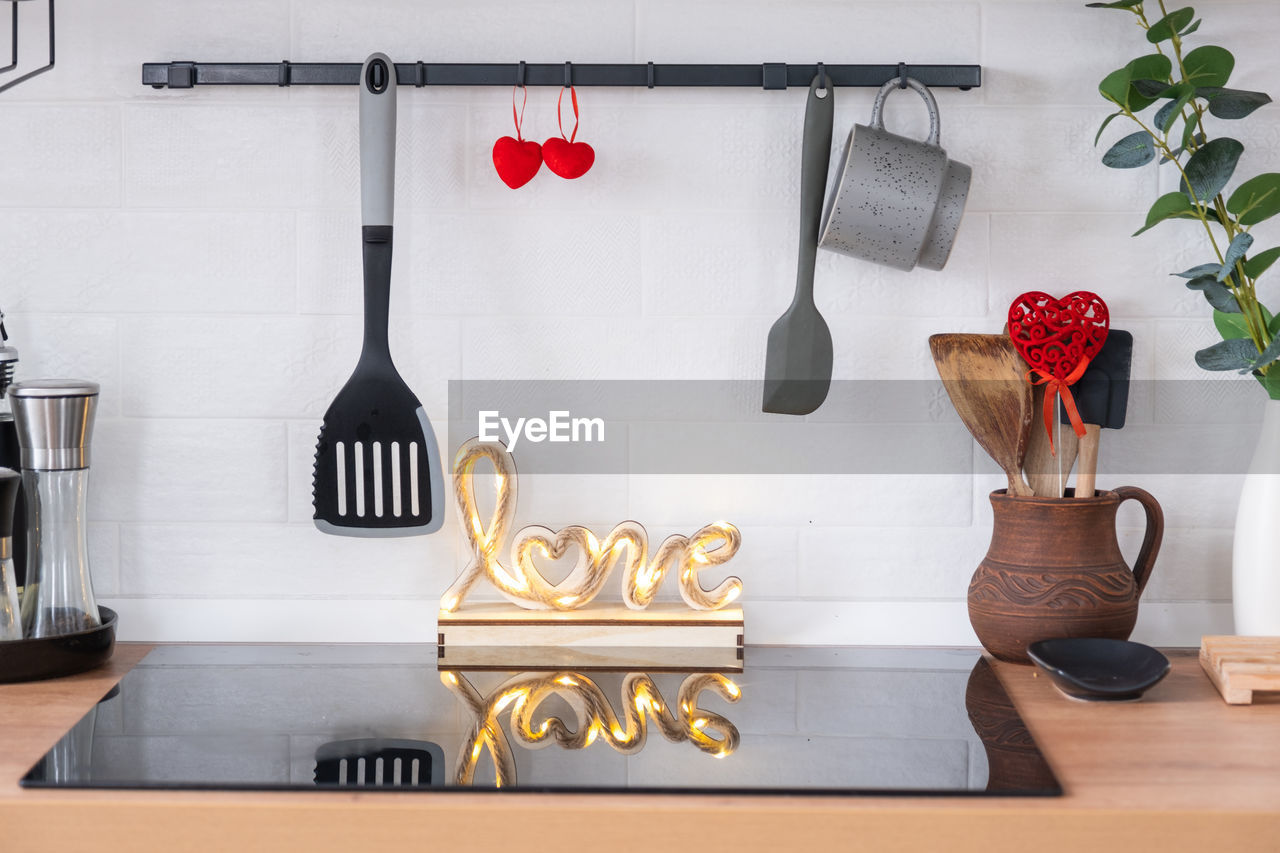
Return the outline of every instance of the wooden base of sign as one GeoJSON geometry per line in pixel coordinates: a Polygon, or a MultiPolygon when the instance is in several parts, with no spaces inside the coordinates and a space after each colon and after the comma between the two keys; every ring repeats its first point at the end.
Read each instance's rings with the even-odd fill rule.
{"type": "Polygon", "coordinates": [[[1280,637],[1204,636],[1201,641],[1200,660],[1202,667],[1228,704],[1252,704],[1254,692],[1280,691],[1280,637]]]}
{"type": "Polygon", "coordinates": [[[440,611],[437,619],[440,666],[505,669],[562,668],[619,669],[633,667],[647,671],[676,670],[680,671],[741,669],[744,629],[743,611],[739,606],[713,611],[693,611],[681,603],[656,603],[641,611],[630,610],[620,603],[593,603],[574,611],[527,610],[510,604],[469,604],[453,612],[440,611]]]}

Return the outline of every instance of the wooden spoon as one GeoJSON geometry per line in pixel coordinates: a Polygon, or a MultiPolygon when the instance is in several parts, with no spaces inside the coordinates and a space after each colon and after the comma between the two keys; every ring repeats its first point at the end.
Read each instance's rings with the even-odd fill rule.
{"type": "MultiPolygon", "coordinates": [[[[1075,464],[1079,448],[1079,441],[1072,427],[1059,425],[1055,432],[1054,443],[1057,453],[1056,457],[1050,450],[1049,439],[1042,422],[1038,418],[1032,426],[1026,455],[1023,465],[1023,471],[1035,495],[1042,497],[1063,497],[1065,484],[1075,464]]],[[[1034,390],[1033,413],[1042,411],[1045,386],[1037,386],[1034,390]]]]}
{"type": "Polygon", "coordinates": [[[929,342],[934,361],[945,388],[962,421],[977,441],[1007,475],[1009,495],[1030,496],[1034,493],[1022,476],[1022,468],[1029,441],[1033,412],[1033,387],[1022,377],[1027,368],[1007,335],[949,333],[931,335],[929,342]]]}

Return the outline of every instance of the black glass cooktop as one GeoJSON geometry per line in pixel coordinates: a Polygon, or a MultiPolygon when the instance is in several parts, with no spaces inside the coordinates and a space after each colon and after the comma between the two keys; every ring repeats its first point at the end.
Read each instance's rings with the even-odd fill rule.
{"type": "Polygon", "coordinates": [[[433,646],[163,646],[154,650],[53,747],[21,783],[33,787],[290,790],[328,788],[520,791],[873,794],[1060,794],[1060,787],[988,663],[972,650],[833,648],[748,648],[745,662],[717,669],[671,668],[444,668],[433,646]]]}

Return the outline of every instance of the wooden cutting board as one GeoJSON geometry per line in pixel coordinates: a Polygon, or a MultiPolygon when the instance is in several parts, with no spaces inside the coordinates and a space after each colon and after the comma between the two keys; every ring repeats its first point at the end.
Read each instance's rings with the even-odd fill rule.
{"type": "Polygon", "coordinates": [[[1252,704],[1254,692],[1280,691],[1280,637],[1203,636],[1199,657],[1202,667],[1228,704],[1252,704]]]}

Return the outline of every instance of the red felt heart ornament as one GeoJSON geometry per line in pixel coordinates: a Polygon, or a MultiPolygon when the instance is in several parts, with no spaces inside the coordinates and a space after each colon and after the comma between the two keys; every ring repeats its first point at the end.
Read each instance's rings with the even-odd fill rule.
{"type": "Polygon", "coordinates": [[[576,142],[579,120],[579,107],[575,89],[571,85],[561,89],[557,102],[557,119],[561,137],[548,139],[543,145],[543,157],[549,169],[562,178],[573,179],[580,177],[588,171],[594,163],[595,153],[591,146],[585,143],[576,142]],[[561,111],[563,95],[567,88],[570,94],[574,118],[573,131],[566,137],[564,132],[561,111]]]}
{"type": "Polygon", "coordinates": [[[533,141],[522,141],[505,135],[494,143],[492,154],[494,167],[502,181],[512,189],[518,188],[529,182],[539,170],[543,161],[542,146],[533,141]]]}
{"type": "Polygon", "coordinates": [[[1011,304],[1008,314],[1009,334],[1015,347],[1031,368],[1064,382],[1082,362],[1086,363],[1096,356],[1105,342],[1109,328],[1109,312],[1105,302],[1096,294],[1085,291],[1073,292],[1060,300],[1042,292],[1032,291],[1021,295],[1011,304]]]}
{"type": "Polygon", "coordinates": [[[542,163],[541,147],[537,142],[523,140],[521,131],[525,106],[527,102],[527,91],[523,85],[518,85],[512,89],[512,115],[517,137],[504,136],[496,141],[492,151],[492,158],[495,169],[502,181],[513,189],[519,188],[530,181],[537,173],[542,163]],[[516,95],[517,89],[523,97],[518,110],[516,104],[516,95]]]}
{"type": "Polygon", "coordinates": [[[549,169],[562,178],[575,179],[586,173],[594,163],[595,153],[591,146],[583,142],[573,142],[560,138],[552,137],[542,145],[542,157],[549,169]]]}

